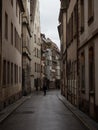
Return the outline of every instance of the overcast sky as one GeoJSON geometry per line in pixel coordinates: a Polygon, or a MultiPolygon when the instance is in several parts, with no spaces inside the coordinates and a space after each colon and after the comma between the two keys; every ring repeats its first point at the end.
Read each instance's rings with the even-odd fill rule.
{"type": "Polygon", "coordinates": [[[59,49],[61,47],[59,47],[60,45],[59,38],[57,29],[58,23],[59,9],[60,3],[59,1],[61,0],[39,0],[40,4],[40,18],[41,22],[40,20],[41,24],[41,33],[44,33],[46,36],[47,39],[48,37],[54,42],[58,45],[59,49]]]}

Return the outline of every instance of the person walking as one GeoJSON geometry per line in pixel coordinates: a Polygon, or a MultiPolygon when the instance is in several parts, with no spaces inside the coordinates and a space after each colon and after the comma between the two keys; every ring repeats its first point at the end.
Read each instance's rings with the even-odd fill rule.
{"type": "Polygon", "coordinates": [[[43,85],[44,97],[46,95],[47,85],[47,81],[45,77],[44,80],[43,85]]]}
{"type": "Polygon", "coordinates": [[[38,90],[38,79],[35,79],[35,86],[37,92],[38,90]]]}

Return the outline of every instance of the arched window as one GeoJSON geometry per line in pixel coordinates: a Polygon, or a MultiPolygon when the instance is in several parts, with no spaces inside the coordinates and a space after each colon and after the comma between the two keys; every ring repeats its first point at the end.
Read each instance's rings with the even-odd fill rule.
{"type": "Polygon", "coordinates": [[[93,91],[94,89],[94,49],[95,48],[91,47],[89,49],[89,85],[90,91],[93,91]]]}

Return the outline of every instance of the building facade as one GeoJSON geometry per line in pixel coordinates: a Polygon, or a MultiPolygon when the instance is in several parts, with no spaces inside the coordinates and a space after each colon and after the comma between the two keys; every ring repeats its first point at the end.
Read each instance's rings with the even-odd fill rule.
{"type": "Polygon", "coordinates": [[[22,48],[22,63],[23,61],[22,66],[22,77],[23,81],[22,79],[23,94],[26,95],[30,93],[31,91],[31,36],[30,21],[31,23],[30,18],[30,1],[26,0],[23,0],[23,4],[25,9],[25,11],[22,16],[22,45],[23,43],[22,48]]]}
{"type": "Polygon", "coordinates": [[[55,65],[56,69],[55,67],[56,71],[55,80],[55,85],[57,89],[60,89],[61,79],[61,72],[60,74],[61,70],[60,63],[61,58],[60,60],[61,57],[59,51],[57,51],[56,56],[56,67],[55,65]]]}
{"type": "Polygon", "coordinates": [[[67,68],[66,70],[67,64],[66,62],[67,58],[67,48],[66,39],[67,41],[66,35],[66,31],[67,17],[67,10],[66,12],[67,8],[67,1],[62,0],[61,3],[60,11],[59,16],[59,23],[58,30],[60,39],[60,43],[61,47],[60,46],[61,50],[61,58],[60,56],[61,62],[60,61],[61,71],[61,92],[63,96],[64,94],[67,98],[67,70],[66,72],[67,68]]]}
{"type": "Polygon", "coordinates": [[[41,45],[42,43],[41,48],[42,55],[41,53],[42,59],[41,57],[42,68],[41,66],[42,70],[42,74],[44,72],[43,76],[44,74],[44,78],[45,77],[47,78],[47,82],[49,82],[49,86],[47,87],[52,88],[56,88],[55,82],[57,81],[59,87],[60,81],[60,54],[59,50],[57,46],[51,39],[47,38],[46,38],[44,34],[41,34],[41,40],[42,38],[41,42],[42,40],[41,45]]]}
{"type": "Polygon", "coordinates": [[[40,88],[40,84],[41,72],[41,45],[40,30],[40,17],[39,4],[39,0],[35,0],[34,2],[32,1],[34,3],[33,8],[34,6],[34,12],[30,15],[32,16],[31,19],[32,17],[31,22],[31,31],[32,35],[31,42],[31,60],[32,58],[31,63],[31,89],[34,90],[35,88],[35,84],[37,84],[38,88],[40,88]]]}
{"type": "Polygon", "coordinates": [[[46,76],[49,81],[50,81],[54,80],[52,78],[52,52],[50,48],[48,48],[47,50],[46,48],[45,55],[45,70],[46,76]]]}
{"type": "Polygon", "coordinates": [[[0,79],[0,109],[2,109],[12,103],[20,97],[22,93],[22,77],[21,79],[22,71],[22,46],[21,35],[21,31],[22,27],[21,22],[22,19],[21,14],[24,10],[22,1],[20,0],[11,0],[7,1],[5,0],[1,0],[0,3],[0,40],[0,79]]]}
{"type": "MultiPolygon", "coordinates": [[[[60,68],[60,63],[59,65],[60,61],[60,52],[57,46],[53,41],[51,45],[52,55],[52,81],[56,82],[57,78],[57,74],[59,74],[60,68]],[[57,67],[58,69],[56,69],[57,67]],[[58,72],[56,71],[58,70],[58,72]]],[[[60,75],[58,75],[59,81],[60,79],[60,75]]]]}
{"type": "Polygon", "coordinates": [[[78,47],[79,63],[79,79],[80,89],[79,87],[80,93],[80,99],[79,101],[81,110],[82,110],[87,113],[93,118],[98,120],[98,86],[98,67],[97,69],[98,61],[98,51],[97,53],[98,47],[98,43],[97,45],[98,39],[98,15],[97,17],[98,7],[97,9],[98,1],[96,0],[91,0],[87,1],[82,0],[78,1],[79,11],[78,12],[80,16],[79,19],[79,43],[78,47]]]}
{"type": "Polygon", "coordinates": [[[63,85],[62,92],[67,98],[71,103],[77,106],[83,111],[89,115],[89,116],[98,121],[98,98],[97,94],[98,90],[97,84],[98,84],[97,74],[98,76],[97,63],[97,57],[98,58],[97,54],[98,44],[97,46],[98,34],[98,21],[97,10],[98,1],[96,0],[91,0],[87,1],[83,0],[70,0],[65,1],[61,0],[61,7],[59,19],[60,24],[58,28],[61,41],[61,50],[65,45],[64,53],[62,50],[62,57],[61,62],[63,69],[64,71],[65,69],[65,75],[62,71],[62,76],[63,80],[62,83],[63,85]],[[64,42],[64,38],[66,39],[64,42]]]}
{"type": "Polygon", "coordinates": [[[75,105],[78,106],[78,84],[77,80],[78,82],[77,75],[78,77],[77,71],[78,73],[77,66],[77,61],[78,63],[77,59],[78,61],[77,56],[77,43],[78,45],[77,41],[78,43],[77,38],[77,24],[78,26],[77,21],[77,0],[71,1],[73,0],[71,0],[67,9],[67,20],[66,24],[67,28],[66,27],[67,31],[68,31],[66,36],[67,36],[66,44],[67,48],[67,58],[66,60],[67,66],[66,70],[67,68],[67,97],[70,102],[75,105]]]}
{"type": "MultiPolygon", "coordinates": [[[[50,52],[48,51],[50,47],[50,44],[47,42],[47,38],[45,37],[45,34],[41,34],[41,90],[43,88],[43,82],[45,77],[47,77],[48,81],[51,81],[49,80],[50,79],[49,76],[47,77],[47,72],[46,71],[48,71],[50,67],[47,68],[47,60],[48,60],[48,62],[50,62],[50,60],[48,60],[48,57],[50,59],[50,57],[48,56],[49,54],[48,53],[50,52]]],[[[50,71],[49,71],[49,74],[50,74],[50,71]]],[[[49,64],[51,64],[49,63],[49,64]]]]}

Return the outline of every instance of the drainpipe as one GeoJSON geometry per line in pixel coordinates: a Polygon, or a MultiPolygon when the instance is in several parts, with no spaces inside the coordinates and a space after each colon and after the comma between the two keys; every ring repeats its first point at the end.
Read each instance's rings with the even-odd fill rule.
{"type": "Polygon", "coordinates": [[[24,13],[22,11],[22,25],[21,23],[22,29],[21,27],[22,33],[21,37],[22,41],[22,95],[24,95],[24,86],[23,81],[24,83],[23,79],[23,75],[24,77],[23,72],[23,15],[24,13]]]}
{"type": "MultiPolygon", "coordinates": [[[[2,2],[3,4],[2,0],[0,2],[0,8],[1,6],[0,11],[0,47],[1,45],[0,50],[0,86],[2,85],[3,81],[3,77],[2,79],[3,75],[2,77],[3,71],[3,67],[2,69],[3,65],[2,67],[3,64],[2,61],[3,63],[2,59],[3,61],[2,54],[2,2]]],[[[0,91],[3,89],[0,87],[0,91]]]]}
{"type": "Polygon", "coordinates": [[[67,35],[67,9],[68,5],[67,4],[66,11],[66,81],[67,93],[67,101],[68,99],[68,70],[67,67],[68,69],[67,60],[67,46],[68,42],[67,38],[68,40],[67,35]]]}
{"type": "Polygon", "coordinates": [[[79,59],[78,55],[78,51],[79,39],[79,19],[78,10],[79,12],[78,7],[78,0],[77,0],[77,4],[76,2],[77,8],[77,49],[76,53],[77,57],[77,106],[79,109],[79,69],[78,71],[79,67],[79,62],[78,57],[79,59]]]}

